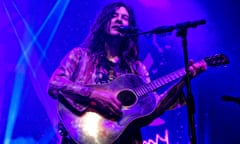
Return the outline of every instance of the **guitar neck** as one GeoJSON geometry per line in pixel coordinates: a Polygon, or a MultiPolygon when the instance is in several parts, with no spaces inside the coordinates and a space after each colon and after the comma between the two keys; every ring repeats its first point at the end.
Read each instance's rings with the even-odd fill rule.
{"type": "Polygon", "coordinates": [[[176,71],[164,76],[157,79],[149,83],[143,85],[134,89],[138,96],[139,95],[144,95],[157,89],[177,79],[185,75],[186,73],[185,69],[183,68],[181,69],[180,69],[176,71]]]}

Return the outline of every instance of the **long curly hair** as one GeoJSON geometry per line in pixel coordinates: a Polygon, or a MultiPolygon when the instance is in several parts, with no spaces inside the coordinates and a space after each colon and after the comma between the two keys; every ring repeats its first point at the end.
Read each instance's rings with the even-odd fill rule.
{"type": "MultiPolygon", "coordinates": [[[[117,8],[123,7],[126,8],[129,14],[129,26],[131,26],[136,27],[136,23],[134,13],[132,9],[132,8],[121,2],[115,2],[110,4],[109,4],[104,7],[97,17],[93,25],[92,26],[88,35],[84,42],[83,41],[82,47],[88,48],[92,54],[106,54],[105,48],[105,44],[107,39],[107,33],[108,23],[111,19],[117,8]]],[[[127,64],[129,60],[130,61],[133,61],[138,59],[139,48],[138,43],[138,36],[133,36],[131,37],[124,37],[124,40],[122,44],[121,42],[121,47],[119,55],[122,60],[126,61],[127,64]]]]}

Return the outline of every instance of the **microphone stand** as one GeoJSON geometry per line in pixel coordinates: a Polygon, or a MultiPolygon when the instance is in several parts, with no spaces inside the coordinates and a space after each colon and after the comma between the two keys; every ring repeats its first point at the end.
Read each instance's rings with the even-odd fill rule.
{"type": "Polygon", "coordinates": [[[199,25],[202,25],[206,23],[206,21],[204,20],[197,20],[199,21],[195,21],[189,22],[179,23],[173,26],[161,26],[149,31],[145,32],[138,33],[137,35],[142,35],[150,33],[151,34],[159,34],[171,32],[174,30],[177,30],[176,36],[181,37],[182,41],[182,45],[184,54],[184,60],[186,75],[186,82],[187,94],[186,99],[188,115],[188,121],[189,135],[191,144],[196,144],[196,137],[195,126],[194,115],[195,111],[194,100],[191,89],[190,80],[190,74],[188,69],[189,63],[188,65],[188,60],[187,41],[187,32],[188,28],[195,28],[199,25]]]}
{"type": "Polygon", "coordinates": [[[182,41],[182,44],[184,56],[184,60],[186,75],[186,83],[187,95],[186,100],[188,115],[188,130],[191,144],[196,144],[196,137],[195,122],[194,115],[195,111],[194,98],[192,94],[190,80],[190,73],[188,69],[189,64],[188,61],[189,61],[188,59],[187,42],[187,28],[182,28],[184,29],[179,29],[176,34],[176,36],[181,37],[182,41]]]}
{"type": "Polygon", "coordinates": [[[176,27],[177,31],[176,36],[181,37],[184,56],[184,60],[186,75],[186,82],[187,94],[186,99],[188,115],[188,123],[189,135],[191,144],[196,144],[196,137],[195,122],[194,115],[195,111],[194,98],[192,94],[190,80],[190,73],[188,69],[189,64],[188,61],[187,41],[187,32],[188,28],[195,28],[199,25],[202,25],[206,23],[206,21],[204,20],[200,20],[198,21],[189,22],[181,23],[177,24],[176,27]]]}

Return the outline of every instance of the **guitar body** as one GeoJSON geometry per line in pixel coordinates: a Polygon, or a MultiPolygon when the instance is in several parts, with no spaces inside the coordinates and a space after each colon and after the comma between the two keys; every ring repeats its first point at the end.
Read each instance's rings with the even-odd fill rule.
{"type": "Polygon", "coordinates": [[[123,133],[126,128],[135,120],[146,116],[152,113],[156,106],[156,100],[154,94],[150,93],[139,96],[139,95],[134,88],[136,88],[144,84],[141,78],[133,74],[127,74],[121,76],[110,83],[101,85],[90,85],[88,86],[96,90],[102,90],[107,91],[117,97],[121,101],[123,106],[122,111],[123,114],[121,119],[117,121],[111,120],[106,118],[102,115],[88,108],[83,114],[79,115],[75,114],[70,110],[63,104],[59,102],[58,110],[61,122],[63,123],[68,132],[75,142],[82,144],[110,144],[117,140],[123,133]]]}

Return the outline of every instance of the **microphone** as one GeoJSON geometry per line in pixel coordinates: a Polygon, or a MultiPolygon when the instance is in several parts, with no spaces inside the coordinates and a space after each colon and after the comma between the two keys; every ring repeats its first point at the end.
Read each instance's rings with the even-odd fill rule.
{"type": "Polygon", "coordinates": [[[240,104],[240,98],[238,97],[236,97],[225,95],[223,96],[222,97],[223,102],[224,101],[228,101],[233,102],[240,104]]]}
{"type": "Polygon", "coordinates": [[[135,34],[139,31],[138,28],[130,26],[119,26],[117,30],[119,32],[123,34],[135,34]]]}

